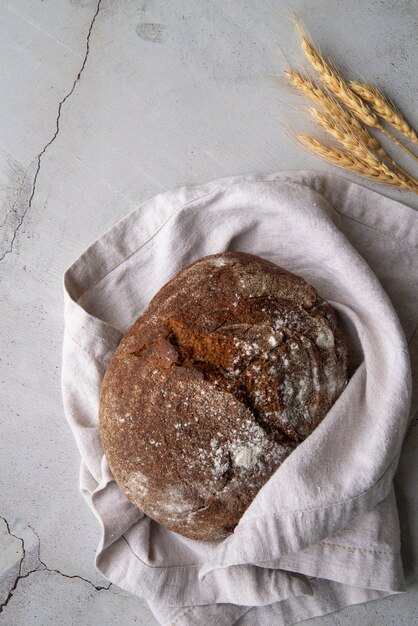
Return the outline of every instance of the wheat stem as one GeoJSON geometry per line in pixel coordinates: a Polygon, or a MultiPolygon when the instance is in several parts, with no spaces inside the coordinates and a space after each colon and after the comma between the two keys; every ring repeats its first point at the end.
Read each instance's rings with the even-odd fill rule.
{"type": "Polygon", "coordinates": [[[380,131],[384,134],[400,147],[406,152],[413,158],[417,161],[418,161],[418,155],[417,155],[406,146],[394,135],[389,131],[383,127],[381,126],[379,127],[380,131]]]}

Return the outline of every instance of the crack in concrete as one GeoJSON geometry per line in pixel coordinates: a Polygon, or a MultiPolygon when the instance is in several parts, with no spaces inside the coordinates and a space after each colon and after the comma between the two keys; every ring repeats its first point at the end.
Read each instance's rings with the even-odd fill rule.
{"type": "Polygon", "coordinates": [[[18,572],[15,580],[13,585],[8,594],[5,601],[0,606],[0,614],[3,610],[3,609],[8,603],[13,594],[13,591],[16,589],[18,582],[22,577],[21,573],[22,569],[22,565],[25,557],[25,551],[24,540],[11,532],[9,524],[6,518],[0,515],[0,518],[5,522],[7,531],[9,535],[15,538],[21,542],[22,556],[19,562],[18,572]]]}
{"type": "Polygon", "coordinates": [[[22,552],[22,558],[20,559],[18,573],[10,590],[4,602],[0,606],[0,615],[4,609],[12,598],[17,587],[20,581],[28,577],[35,572],[49,571],[47,572],[55,573],[65,578],[72,579],[78,579],[92,586],[96,591],[109,590],[112,585],[110,582],[108,586],[99,586],[79,575],[72,575],[66,574],[57,569],[50,568],[40,559],[40,538],[37,532],[28,523],[28,526],[38,539],[38,560],[40,565],[23,575],[21,574],[22,570],[22,566],[26,556],[25,545],[24,539],[11,532],[8,521],[2,515],[0,518],[5,522],[8,534],[21,542],[22,552]]]}
{"type": "Polygon", "coordinates": [[[16,588],[18,583],[21,578],[26,577],[21,575],[22,567],[23,562],[25,558],[25,551],[24,540],[20,537],[11,532],[9,524],[6,518],[0,515],[0,518],[5,522],[7,531],[9,535],[15,538],[21,542],[22,556],[19,562],[19,566],[18,573],[5,601],[0,606],[0,613],[2,612],[4,607],[7,605],[13,594],[13,592],[16,588]]]}
{"type": "Polygon", "coordinates": [[[1,518],[5,523],[8,534],[16,539],[21,542],[22,549],[23,553],[23,559],[25,555],[24,542],[22,538],[18,536],[11,532],[9,524],[7,520],[7,519],[2,516],[0,516],[0,520],[1,518]]]}
{"type": "Polygon", "coordinates": [[[6,599],[0,606],[0,614],[2,613],[5,607],[6,607],[13,596],[14,592],[15,591],[20,580],[26,578],[35,571],[39,571],[37,570],[31,570],[24,575],[18,575],[6,599]]]}
{"type": "Polygon", "coordinates": [[[111,582],[106,586],[102,586],[96,585],[92,582],[90,580],[86,579],[79,575],[70,575],[62,573],[60,570],[48,568],[43,561],[39,562],[44,566],[44,570],[39,571],[47,571],[52,573],[56,573],[65,578],[72,579],[78,579],[83,581],[87,583],[93,587],[96,591],[109,590],[112,584],[111,582]]]}
{"type": "Polygon", "coordinates": [[[112,583],[107,586],[97,586],[89,580],[84,578],[79,575],[71,575],[65,574],[59,570],[49,568],[42,560],[40,556],[40,549],[41,543],[39,534],[35,530],[29,523],[28,525],[29,527],[38,539],[38,559],[39,563],[43,566],[44,570],[51,572],[57,573],[62,576],[66,578],[77,578],[84,581],[92,586],[98,591],[107,590],[111,587],[112,583]]]}
{"type": "Polygon", "coordinates": [[[40,545],[41,543],[39,534],[37,533],[33,527],[29,524],[28,525],[29,529],[30,528],[37,538],[38,542],[37,551],[37,557],[39,562],[46,568],[46,566],[42,561],[40,557],[40,545]]]}
{"type": "Polygon", "coordinates": [[[52,137],[36,157],[37,161],[37,165],[32,184],[32,190],[26,207],[22,213],[14,230],[9,246],[0,257],[0,262],[4,259],[6,255],[12,253],[17,235],[31,206],[36,190],[36,185],[41,165],[41,160],[46,151],[55,140],[58,135],[60,128],[59,124],[61,115],[62,108],[64,104],[72,94],[81,76],[86,64],[90,49],[90,39],[93,27],[99,12],[102,0],[98,0],[95,13],[94,14],[87,33],[86,42],[86,52],[80,69],[74,81],[70,90],[59,103],[56,121],[56,129],[52,137]]]}

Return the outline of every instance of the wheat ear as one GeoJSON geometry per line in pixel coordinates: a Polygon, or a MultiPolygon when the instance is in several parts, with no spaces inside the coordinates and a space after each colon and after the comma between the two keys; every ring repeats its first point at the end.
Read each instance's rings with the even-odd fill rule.
{"type": "Polygon", "coordinates": [[[374,181],[402,189],[408,189],[418,194],[418,189],[401,175],[389,169],[383,162],[373,155],[369,154],[366,159],[363,155],[358,156],[333,147],[328,146],[309,136],[300,133],[297,138],[307,149],[337,166],[361,175],[374,181]]]}
{"type": "Polygon", "coordinates": [[[337,100],[327,93],[318,87],[314,85],[310,79],[295,71],[285,71],[285,75],[294,86],[302,93],[324,109],[331,115],[353,129],[367,146],[373,150],[382,154],[385,152],[380,144],[358,120],[352,113],[339,104],[337,100]]]}
{"type": "Polygon", "coordinates": [[[301,40],[301,46],[307,58],[316,71],[319,73],[321,81],[326,84],[329,89],[364,123],[369,126],[375,127],[379,127],[379,121],[377,116],[363,100],[358,95],[353,92],[335,69],[329,64],[325,60],[308,39],[302,27],[299,24],[298,28],[301,40]]]}
{"type": "Polygon", "coordinates": [[[324,109],[325,114],[312,108],[308,110],[312,116],[322,127],[345,147],[351,149],[350,144],[357,145],[363,144],[366,148],[370,149],[376,152],[380,155],[414,184],[418,183],[409,173],[390,157],[378,141],[359,121],[352,113],[339,104],[337,100],[313,84],[309,78],[305,77],[298,72],[289,70],[284,73],[289,81],[302,93],[324,109]]]}
{"type": "Polygon", "coordinates": [[[327,111],[327,106],[325,105],[325,111],[309,108],[308,110],[313,119],[322,127],[347,150],[366,160],[370,159],[370,150],[375,151],[407,180],[418,189],[418,181],[389,156],[387,153],[365,128],[360,125],[360,131],[356,125],[351,123],[350,115],[348,112],[348,124],[344,116],[336,116],[334,111],[327,111]]]}
{"type": "Polygon", "coordinates": [[[400,112],[384,95],[380,90],[368,84],[363,84],[356,81],[349,81],[350,89],[365,101],[371,104],[374,111],[383,119],[389,123],[406,137],[414,142],[418,145],[418,136],[416,132],[406,120],[400,112]]]}
{"type": "Polygon", "coordinates": [[[337,70],[327,63],[320,53],[308,39],[302,26],[298,24],[298,28],[301,40],[301,46],[307,58],[316,71],[320,74],[320,78],[342,103],[348,108],[366,125],[377,128],[384,134],[404,150],[418,162],[418,156],[416,155],[395,136],[382,126],[377,116],[374,112],[349,86],[340,75],[337,70]]]}

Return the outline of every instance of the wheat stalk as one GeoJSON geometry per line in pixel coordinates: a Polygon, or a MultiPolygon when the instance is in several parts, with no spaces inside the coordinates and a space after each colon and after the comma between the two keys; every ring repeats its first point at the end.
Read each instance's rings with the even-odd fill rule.
{"type": "MultiPolygon", "coordinates": [[[[350,126],[345,124],[342,120],[339,120],[329,113],[313,108],[308,108],[308,111],[313,119],[321,126],[335,139],[344,147],[349,150],[361,149],[365,151],[368,147],[368,142],[363,142],[361,136],[361,141],[357,132],[353,130],[350,126]]],[[[375,145],[373,141],[373,149],[375,149],[375,145]]]]}
{"type": "Polygon", "coordinates": [[[367,155],[360,153],[350,153],[324,144],[312,137],[300,133],[297,138],[307,149],[339,167],[346,169],[380,183],[385,184],[402,189],[408,189],[418,194],[418,188],[409,181],[401,174],[391,170],[379,159],[371,153],[367,155]]]}
{"type": "Polygon", "coordinates": [[[334,94],[338,98],[364,123],[369,126],[375,127],[379,127],[379,120],[367,104],[365,104],[361,98],[351,90],[347,84],[335,69],[329,64],[325,60],[308,39],[301,25],[298,28],[301,40],[301,46],[307,58],[316,71],[319,73],[321,81],[325,83],[334,94]]]}
{"type": "Polygon", "coordinates": [[[384,151],[380,144],[358,120],[352,113],[339,104],[337,100],[327,93],[313,84],[310,79],[295,71],[286,71],[285,74],[291,83],[302,93],[324,109],[331,115],[355,131],[364,143],[374,151],[383,153],[384,151]]]}
{"type": "Polygon", "coordinates": [[[375,151],[413,183],[418,184],[416,180],[394,160],[390,157],[378,141],[359,121],[351,112],[339,104],[337,100],[312,83],[310,79],[305,77],[298,72],[286,70],[285,75],[294,86],[317,105],[321,106],[324,112],[312,108],[308,109],[314,120],[347,149],[361,149],[361,147],[375,151]]]}
{"type": "Polygon", "coordinates": [[[296,25],[301,41],[301,45],[306,57],[310,62],[313,67],[319,74],[320,78],[342,103],[349,109],[366,125],[377,128],[384,134],[404,150],[411,156],[418,161],[418,157],[395,136],[382,126],[375,112],[364,102],[360,96],[355,93],[339,74],[337,70],[327,63],[321,54],[309,40],[302,26],[298,24],[296,25]]]}
{"type": "Polygon", "coordinates": [[[349,120],[348,125],[344,116],[337,117],[332,113],[311,108],[307,108],[313,119],[322,127],[347,150],[351,151],[359,156],[363,156],[366,160],[369,158],[370,150],[377,152],[381,157],[399,172],[401,173],[404,178],[410,181],[413,185],[418,187],[418,181],[414,178],[395,161],[391,158],[375,138],[365,128],[360,125],[360,129],[353,123],[348,112],[349,120]]]}
{"type": "Polygon", "coordinates": [[[371,104],[374,111],[383,119],[389,123],[397,130],[409,139],[418,144],[418,136],[416,132],[406,120],[400,112],[384,95],[380,90],[368,84],[363,84],[356,81],[349,81],[350,89],[365,101],[371,104]]]}
{"type": "Polygon", "coordinates": [[[315,102],[319,103],[322,99],[322,95],[325,95],[323,91],[319,88],[314,85],[310,79],[305,77],[298,72],[291,70],[286,70],[284,73],[285,75],[294,86],[302,92],[309,97],[315,102]]]}

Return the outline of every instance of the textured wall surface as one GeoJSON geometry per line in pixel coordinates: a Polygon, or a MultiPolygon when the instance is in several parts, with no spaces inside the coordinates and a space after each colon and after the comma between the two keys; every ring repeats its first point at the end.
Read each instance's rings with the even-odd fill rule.
{"type": "MultiPolygon", "coordinates": [[[[0,382],[1,425],[0,450],[0,626],[26,624],[151,625],[156,623],[144,602],[110,585],[93,569],[100,528],[78,491],[78,453],[63,413],[60,389],[62,323],[62,273],[87,245],[136,206],[159,191],[235,174],[298,169],[335,169],[301,150],[288,135],[287,127],[311,128],[296,107],[302,103],[288,87],[270,76],[285,69],[285,57],[297,68],[303,61],[288,15],[293,10],[305,23],[313,37],[349,77],[374,81],[399,104],[407,117],[418,127],[418,97],[416,33],[418,26],[418,4],[413,0],[282,0],[169,0],[15,0],[0,4],[1,97],[0,102],[0,305],[1,309],[0,382]]],[[[313,625],[411,625],[418,624],[418,428],[410,427],[396,481],[408,593],[309,621],[313,625]]],[[[418,196],[366,183],[378,190],[418,209],[418,196]]]]}

